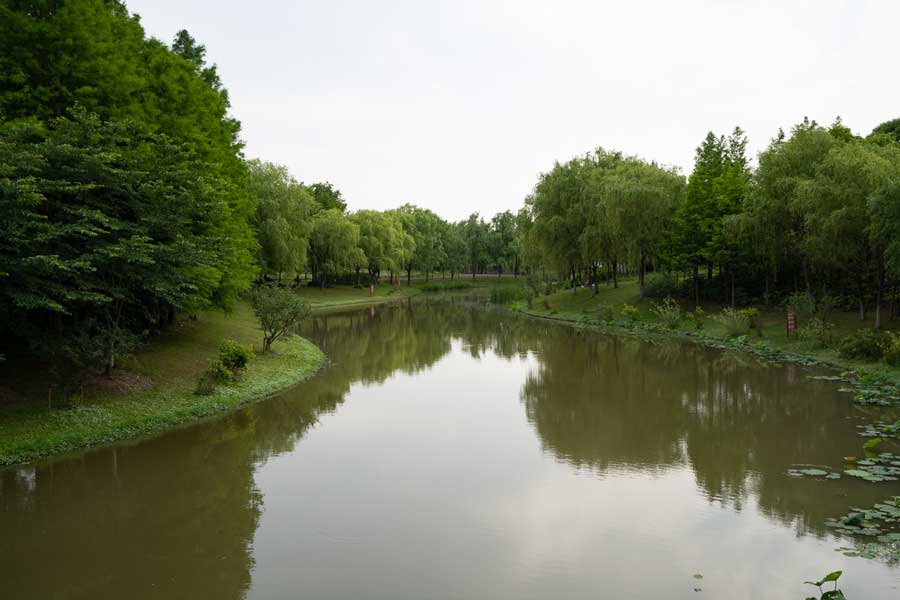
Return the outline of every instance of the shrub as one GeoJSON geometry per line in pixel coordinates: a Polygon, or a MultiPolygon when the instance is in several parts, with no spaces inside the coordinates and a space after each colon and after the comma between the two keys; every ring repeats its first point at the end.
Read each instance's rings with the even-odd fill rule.
{"type": "Polygon", "coordinates": [[[882,358],[884,352],[882,335],[871,329],[862,329],[844,338],[840,343],[838,349],[840,356],[844,358],[856,359],[870,361],[876,361],[882,358]]]}
{"type": "Polygon", "coordinates": [[[662,299],[677,296],[680,290],[680,286],[672,275],[668,273],[655,272],[646,275],[644,282],[643,296],[651,298],[658,298],[662,299]]]}
{"type": "Polygon", "coordinates": [[[254,356],[252,348],[248,345],[243,345],[233,340],[224,340],[220,346],[218,358],[226,368],[236,375],[245,369],[254,356]]]}
{"type": "Polygon", "coordinates": [[[712,318],[723,326],[728,337],[736,337],[745,334],[750,328],[751,322],[749,317],[743,311],[739,311],[729,307],[724,309],[717,315],[712,318]]]}
{"type": "Polygon", "coordinates": [[[758,336],[762,337],[761,323],[759,319],[759,311],[755,308],[749,307],[738,311],[739,314],[746,318],[749,328],[756,330],[758,336]]]}
{"type": "Polygon", "coordinates": [[[892,332],[889,332],[884,335],[882,346],[884,362],[892,366],[900,366],[900,334],[892,332]]]}
{"type": "Polygon", "coordinates": [[[490,302],[496,304],[508,304],[526,297],[524,288],[519,286],[507,285],[499,285],[492,287],[490,295],[490,302]]]}
{"type": "Polygon", "coordinates": [[[615,312],[612,306],[601,304],[595,310],[598,319],[603,322],[610,323],[615,320],[615,312]]]}
{"type": "Polygon", "coordinates": [[[696,306],[693,315],[693,319],[696,329],[699,330],[703,329],[704,321],[706,314],[701,306],[696,306]]]}
{"type": "Polygon", "coordinates": [[[639,318],[640,312],[638,308],[629,304],[625,304],[619,313],[631,323],[636,322],[639,318]]]}
{"type": "Polygon", "coordinates": [[[677,328],[683,317],[681,309],[677,302],[668,296],[662,303],[655,304],[651,311],[656,315],[658,320],[671,329],[677,328]]]}
{"type": "Polygon", "coordinates": [[[801,339],[813,341],[820,348],[828,348],[834,346],[836,341],[833,332],[834,325],[816,317],[809,320],[804,327],[800,329],[799,335],[801,339]]]}
{"type": "Polygon", "coordinates": [[[194,393],[205,395],[212,394],[218,385],[224,385],[229,383],[233,380],[234,374],[219,358],[211,359],[208,367],[201,375],[194,393]]]}
{"type": "Polygon", "coordinates": [[[786,308],[797,315],[801,319],[806,320],[816,315],[816,304],[814,299],[811,294],[804,292],[794,292],[786,298],[785,303],[786,308]]]}

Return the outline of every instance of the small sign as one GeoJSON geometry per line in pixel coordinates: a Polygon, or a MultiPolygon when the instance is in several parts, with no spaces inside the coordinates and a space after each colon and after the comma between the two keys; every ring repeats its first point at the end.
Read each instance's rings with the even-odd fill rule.
{"type": "Polygon", "coordinates": [[[789,310],[786,317],[786,333],[789,338],[792,332],[796,335],[798,335],[797,315],[789,310]]]}

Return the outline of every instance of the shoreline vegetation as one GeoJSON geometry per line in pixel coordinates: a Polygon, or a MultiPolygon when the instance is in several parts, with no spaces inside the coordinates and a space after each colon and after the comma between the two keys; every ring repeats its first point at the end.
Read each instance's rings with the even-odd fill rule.
{"type": "MultiPolygon", "coordinates": [[[[40,365],[0,364],[4,384],[0,389],[0,468],[61,456],[69,453],[157,435],[263,400],[307,380],[326,363],[328,357],[314,344],[298,335],[276,342],[270,354],[259,353],[262,333],[249,305],[239,302],[230,314],[219,311],[207,311],[194,318],[186,317],[171,331],[163,333],[120,364],[109,378],[98,375],[78,394],[67,400],[56,386],[48,387],[40,365]],[[241,377],[230,385],[218,387],[206,396],[194,392],[198,379],[224,339],[231,339],[254,347],[257,354],[241,377]]],[[[370,297],[368,287],[355,288],[347,286],[324,289],[302,286],[298,292],[316,313],[399,301],[420,294],[419,287],[397,287],[380,283],[370,297]]]]}
{"type": "Polygon", "coordinates": [[[232,339],[259,348],[262,335],[248,305],[239,303],[230,315],[218,311],[203,313],[196,319],[187,319],[170,332],[161,335],[132,356],[109,379],[98,375],[81,394],[64,403],[60,393],[55,399],[37,370],[19,375],[14,388],[4,390],[9,397],[0,406],[0,467],[42,460],[72,452],[155,435],[217,415],[223,414],[269,397],[306,380],[318,371],[326,361],[325,354],[314,344],[298,335],[276,342],[272,352],[255,356],[241,376],[230,385],[217,387],[210,395],[195,394],[198,379],[223,339],[232,339]]]}
{"type": "MultiPolygon", "coordinates": [[[[14,465],[157,434],[260,401],[310,378],[328,359],[312,342],[297,336],[275,343],[274,353],[257,355],[241,378],[207,396],[193,393],[197,379],[223,339],[230,339],[259,348],[262,334],[248,304],[240,302],[229,315],[215,310],[181,321],[172,332],[163,333],[124,362],[111,379],[98,376],[83,393],[66,403],[48,389],[38,370],[13,378],[0,407],[0,466],[14,465]]],[[[650,299],[641,299],[637,279],[621,279],[618,287],[600,286],[594,295],[586,288],[560,290],[533,298],[530,309],[522,298],[526,278],[507,276],[414,281],[412,285],[393,286],[382,282],[370,293],[368,286],[301,287],[295,288],[316,313],[422,298],[431,299],[476,299],[529,318],[545,319],[612,335],[632,336],[653,340],[678,339],[715,349],[745,353],[770,362],[786,362],[858,374],[874,374],[882,384],[900,385],[900,369],[880,363],[868,363],[842,358],[832,349],[817,348],[812,340],[785,336],[783,309],[760,309],[758,330],[731,337],[713,318],[722,307],[708,304],[700,325],[691,317],[672,327],[661,324],[651,312],[657,303],[650,299]],[[621,313],[626,305],[636,310],[627,317],[621,313]]],[[[850,312],[834,315],[839,333],[859,326],[850,312]]],[[[859,383],[854,376],[843,376],[848,383],[859,383]]]]}

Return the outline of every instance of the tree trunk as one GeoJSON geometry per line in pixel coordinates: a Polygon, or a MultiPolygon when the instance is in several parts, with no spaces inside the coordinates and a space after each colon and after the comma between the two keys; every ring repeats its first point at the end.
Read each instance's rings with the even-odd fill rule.
{"type": "Polygon", "coordinates": [[[640,298],[643,298],[645,278],[645,272],[646,268],[645,263],[645,255],[641,252],[639,259],[639,282],[640,298]]]}
{"type": "Polygon", "coordinates": [[[731,276],[731,305],[732,309],[735,308],[735,274],[732,268],[730,272],[731,276]]]}
{"type": "Polygon", "coordinates": [[[875,319],[874,330],[880,330],[882,326],[882,307],[881,307],[883,296],[885,280],[884,274],[884,270],[880,265],[877,274],[876,298],[875,303],[875,319]]]}
{"type": "Polygon", "coordinates": [[[694,269],[694,281],[695,301],[695,305],[698,306],[700,305],[699,292],[699,266],[695,264],[694,269]]]}
{"type": "Polygon", "coordinates": [[[615,258],[612,263],[613,273],[613,285],[616,290],[618,287],[618,273],[619,267],[617,258],[615,258]]]}

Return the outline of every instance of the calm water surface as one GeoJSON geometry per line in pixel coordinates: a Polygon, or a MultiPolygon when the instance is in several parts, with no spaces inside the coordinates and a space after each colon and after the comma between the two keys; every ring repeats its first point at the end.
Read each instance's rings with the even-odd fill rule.
{"type": "Polygon", "coordinates": [[[331,356],[332,364],[311,381],[277,397],[228,416],[139,443],[95,451],[50,463],[0,471],[0,598],[384,599],[431,598],[801,599],[806,596],[802,581],[842,568],[849,600],[900,599],[900,568],[843,555],[833,550],[847,541],[832,537],[823,520],[900,492],[896,484],[794,479],[784,473],[794,462],[841,466],[841,457],[861,451],[854,426],[867,420],[835,384],[808,379],[809,372],[794,366],[762,366],[748,359],[677,343],[648,344],[456,305],[410,305],[373,308],[315,318],[305,332],[331,356]]]}

